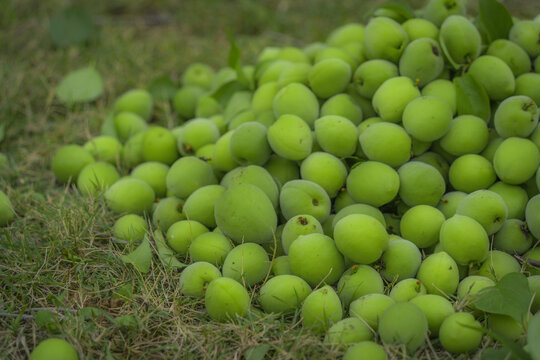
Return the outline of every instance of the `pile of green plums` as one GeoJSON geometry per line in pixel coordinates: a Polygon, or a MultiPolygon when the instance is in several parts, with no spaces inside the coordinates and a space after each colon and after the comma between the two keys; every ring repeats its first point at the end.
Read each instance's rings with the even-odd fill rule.
{"type": "MultiPolygon", "coordinates": [[[[529,263],[540,261],[540,129],[538,125],[540,97],[540,20],[515,20],[507,38],[490,42],[474,20],[466,16],[463,0],[432,0],[411,20],[389,10],[377,12],[366,24],[351,23],[334,30],[325,41],[303,47],[266,47],[255,62],[236,71],[228,67],[216,72],[207,65],[195,63],[186,69],[171,104],[178,118],[175,128],[159,127],[152,96],[145,89],[133,89],[120,96],[112,106],[99,135],[82,144],[58,148],[51,165],[58,182],[75,184],[84,195],[104,198],[116,220],[112,232],[114,239],[135,244],[156,230],[164,234],[169,248],[190,265],[182,270],[178,286],[185,297],[203,298],[209,318],[219,322],[236,321],[254,312],[282,314],[288,320],[299,314],[305,327],[324,336],[329,346],[344,347],[347,359],[386,359],[386,354],[378,343],[399,345],[412,354],[430,337],[440,339],[435,345],[456,354],[477,350],[484,335],[476,328],[484,326],[523,342],[526,324],[505,316],[484,313],[474,308],[474,295],[512,272],[526,273],[533,295],[532,314],[540,310],[540,269],[529,263]],[[488,120],[467,112],[453,79],[469,74],[490,99],[491,115],[488,120]],[[256,86],[245,86],[241,78],[256,86]]],[[[5,201],[0,193],[0,223],[6,218],[5,201]]]]}

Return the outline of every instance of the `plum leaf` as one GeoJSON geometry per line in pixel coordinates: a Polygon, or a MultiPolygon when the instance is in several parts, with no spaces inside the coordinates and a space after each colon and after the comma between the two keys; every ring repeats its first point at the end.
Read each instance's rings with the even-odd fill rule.
{"type": "Polygon", "coordinates": [[[530,352],[531,355],[534,360],[540,360],[540,341],[537,340],[540,339],[540,313],[536,313],[536,314],[530,321],[528,326],[527,339],[530,352]]]}
{"type": "Polygon", "coordinates": [[[482,27],[486,34],[490,43],[498,39],[507,39],[509,32],[513,25],[512,17],[505,5],[496,0],[479,0],[479,20],[482,25],[482,27]]]}
{"type": "Polygon", "coordinates": [[[457,111],[459,115],[469,114],[477,116],[483,119],[487,122],[490,116],[490,105],[489,98],[484,88],[469,74],[462,75],[464,76],[454,78],[454,83],[456,87],[456,93],[457,111]]]}
{"type": "Polygon", "coordinates": [[[104,89],[103,81],[99,72],[92,66],[89,66],[84,68],[73,71],[63,78],[56,90],[56,94],[60,100],[68,104],[75,103],[79,103],[92,101],[100,97],[104,89]]]}
{"type": "Polygon", "coordinates": [[[160,230],[156,230],[153,234],[154,234],[154,238],[158,252],[158,256],[163,264],[167,269],[182,268],[188,266],[180,261],[175,257],[173,250],[168,247],[162,234],[160,230]]]}
{"type": "Polygon", "coordinates": [[[151,247],[149,241],[147,237],[145,237],[139,246],[132,252],[126,255],[121,255],[120,258],[124,263],[129,263],[133,265],[137,270],[144,274],[149,272],[152,259],[152,252],[151,247]]]}
{"type": "Polygon", "coordinates": [[[64,9],[55,17],[51,19],[49,26],[49,33],[54,44],[59,47],[65,47],[71,45],[85,43],[97,37],[98,33],[98,29],[90,13],[84,8],[76,5],[74,6],[70,6],[64,9]]]}
{"type": "Polygon", "coordinates": [[[263,360],[266,354],[269,350],[271,345],[265,344],[257,346],[247,349],[245,353],[245,359],[248,360],[263,360]]]}

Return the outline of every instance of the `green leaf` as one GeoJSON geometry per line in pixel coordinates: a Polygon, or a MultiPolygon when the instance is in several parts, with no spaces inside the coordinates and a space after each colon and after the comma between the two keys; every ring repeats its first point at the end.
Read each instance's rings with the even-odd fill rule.
{"type": "Polygon", "coordinates": [[[527,334],[527,338],[529,349],[532,359],[536,360],[540,360],[540,313],[536,313],[536,314],[529,322],[527,334]]]}
{"type": "Polygon", "coordinates": [[[5,138],[5,131],[6,127],[5,124],[0,124],[0,143],[2,143],[5,138]]]}
{"type": "Polygon", "coordinates": [[[454,78],[454,83],[456,86],[456,95],[457,111],[459,115],[469,114],[477,116],[488,122],[490,117],[490,103],[489,98],[484,88],[469,74],[462,75],[464,76],[454,78]]]}
{"type": "Polygon", "coordinates": [[[52,323],[56,322],[57,318],[55,314],[54,314],[49,310],[40,310],[35,314],[34,319],[36,325],[43,327],[49,326],[52,323]]]}
{"type": "Polygon", "coordinates": [[[238,91],[246,90],[246,86],[242,84],[236,80],[232,80],[224,84],[214,91],[210,96],[217,100],[222,106],[225,106],[233,95],[238,91]]]}
{"type": "Polygon", "coordinates": [[[529,288],[527,278],[521,273],[514,272],[506,275],[494,286],[485,289],[478,293],[475,298],[474,303],[477,309],[490,313],[506,315],[510,316],[520,323],[523,323],[528,311],[532,295],[529,288]]]}
{"type": "Polygon", "coordinates": [[[228,59],[228,66],[235,70],[237,75],[237,81],[246,87],[252,89],[255,87],[253,85],[250,81],[246,76],[243,70],[241,59],[241,52],[234,39],[234,37],[230,31],[227,31],[229,41],[231,48],[229,52],[228,59]]]}
{"type": "Polygon", "coordinates": [[[163,264],[167,269],[173,269],[186,267],[187,265],[179,261],[175,256],[174,251],[169,248],[160,230],[155,230],[153,234],[154,234],[154,238],[158,252],[159,258],[163,264]]]}
{"type": "Polygon", "coordinates": [[[110,137],[118,138],[114,121],[114,115],[113,113],[109,113],[106,117],[104,122],[102,124],[100,130],[101,135],[112,136],[110,137]]]}
{"type": "Polygon", "coordinates": [[[93,66],[89,66],[84,68],[73,71],[63,78],[56,90],[56,94],[60,100],[66,103],[79,103],[92,101],[100,97],[104,89],[103,81],[99,72],[93,66]]]}
{"type": "Polygon", "coordinates": [[[49,32],[52,40],[55,45],[61,47],[72,45],[85,43],[96,38],[98,34],[98,29],[90,13],[84,8],[75,5],[64,9],[55,17],[51,19],[49,26],[49,32]]]}
{"type": "Polygon", "coordinates": [[[265,344],[257,346],[247,349],[244,355],[246,360],[260,360],[264,359],[264,357],[269,350],[271,345],[265,344]]]}
{"type": "Polygon", "coordinates": [[[139,323],[137,317],[132,315],[124,315],[115,318],[115,322],[117,326],[123,327],[131,329],[136,329],[139,327],[139,323]]]}
{"type": "Polygon", "coordinates": [[[99,308],[93,307],[84,307],[78,310],[78,315],[82,320],[86,320],[90,319],[97,318],[104,315],[105,311],[99,308]]]}
{"type": "Polygon", "coordinates": [[[407,3],[399,1],[389,1],[382,4],[376,6],[366,13],[365,16],[366,19],[373,15],[380,16],[386,16],[391,18],[399,22],[403,22],[404,21],[415,17],[414,11],[412,7],[407,3]]]}
{"type": "Polygon", "coordinates": [[[452,67],[457,70],[458,69],[459,69],[461,65],[456,62],[452,57],[447,47],[443,36],[439,36],[439,42],[441,46],[441,48],[446,58],[452,67]]]}
{"type": "Polygon", "coordinates": [[[513,25],[512,17],[507,8],[500,2],[496,0],[479,0],[479,19],[483,29],[485,31],[490,43],[498,39],[507,39],[509,32],[513,25]]]}
{"type": "Polygon", "coordinates": [[[169,76],[161,76],[153,79],[149,85],[148,90],[151,94],[154,99],[161,100],[171,100],[174,96],[177,90],[176,86],[169,76]]]}
{"type": "Polygon", "coordinates": [[[148,273],[151,264],[152,258],[152,251],[147,237],[145,237],[141,243],[134,251],[127,255],[121,255],[120,258],[124,263],[129,263],[133,265],[136,269],[142,273],[148,273]]]}
{"type": "Polygon", "coordinates": [[[491,348],[490,348],[483,350],[481,359],[484,360],[507,360],[510,353],[510,350],[505,348],[499,348],[497,349],[491,348]]]}

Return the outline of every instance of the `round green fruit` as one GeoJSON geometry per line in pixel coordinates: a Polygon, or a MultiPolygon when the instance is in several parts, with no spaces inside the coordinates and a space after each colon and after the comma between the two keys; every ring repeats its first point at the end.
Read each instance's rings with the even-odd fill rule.
{"type": "Polygon", "coordinates": [[[463,312],[457,313],[451,315],[444,320],[439,331],[439,339],[443,347],[448,351],[455,354],[466,353],[477,349],[481,343],[482,337],[482,332],[474,328],[481,328],[480,323],[474,319],[473,315],[463,312]]]}
{"type": "Polygon", "coordinates": [[[323,333],[328,328],[342,319],[343,313],[341,304],[338,296],[332,287],[326,285],[319,289],[314,291],[305,298],[301,311],[303,326],[316,333],[323,333]]]}
{"type": "Polygon", "coordinates": [[[243,317],[247,315],[250,307],[250,296],[246,289],[239,283],[232,279],[224,277],[213,279],[207,287],[205,294],[205,306],[208,313],[213,320],[221,322],[235,321],[239,317],[243,317]]]}
{"type": "Polygon", "coordinates": [[[155,194],[152,188],[146,183],[141,180],[130,178],[123,178],[114,183],[107,191],[105,194],[105,198],[108,206],[112,211],[119,214],[130,213],[141,215],[145,213],[150,213],[155,199],[155,194]]]}
{"type": "Polygon", "coordinates": [[[428,323],[425,315],[419,307],[411,303],[403,302],[405,303],[397,303],[390,306],[384,311],[380,319],[378,329],[379,334],[383,342],[387,344],[396,344],[405,345],[408,352],[412,353],[423,344],[428,332],[428,323]]]}
{"type": "Polygon", "coordinates": [[[66,341],[62,339],[56,338],[49,338],[39,343],[37,347],[33,349],[32,353],[30,355],[29,360],[78,360],[79,358],[78,354],[76,350],[71,344],[66,341]]]}
{"type": "Polygon", "coordinates": [[[213,265],[207,262],[196,262],[186,267],[182,272],[179,281],[179,288],[181,293],[186,296],[201,298],[205,296],[205,291],[209,283],[214,280],[221,277],[220,271],[213,265]]]}
{"type": "Polygon", "coordinates": [[[270,279],[261,287],[259,295],[259,302],[266,313],[288,313],[293,312],[298,309],[305,299],[311,292],[311,288],[308,283],[299,277],[292,275],[279,275],[270,279]]]}
{"type": "Polygon", "coordinates": [[[245,286],[250,287],[262,281],[267,275],[270,269],[270,262],[267,253],[259,244],[251,243],[245,243],[235,247],[230,251],[228,253],[223,264],[223,276],[234,279],[245,286]]]}

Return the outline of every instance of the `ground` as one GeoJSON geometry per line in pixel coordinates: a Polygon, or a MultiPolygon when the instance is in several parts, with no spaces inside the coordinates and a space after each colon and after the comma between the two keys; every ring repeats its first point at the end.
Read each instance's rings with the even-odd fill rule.
{"type": "MultiPolygon", "coordinates": [[[[216,68],[225,66],[229,48],[225,31],[230,28],[242,50],[244,63],[249,63],[265,45],[302,45],[325,38],[330,30],[348,21],[362,21],[366,10],[379,1],[269,0],[258,2],[247,0],[181,0],[88,1],[101,29],[99,40],[84,46],[54,48],[48,33],[49,20],[70,2],[62,0],[7,0],[0,2],[0,124],[6,125],[5,139],[0,143],[0,151],[9,156],[11,167],[0,172],[0,187],[13,201],[18,216],[11,225],[0,230],[0,358],[24,359],[40,341],[56,334],[66,338],[86,358],[125,359],[129,358],[240,359],[248,349],[263,344],[269,344],[268,355],[285,359],[341,358],[343,351],[324,345],[321,339],[302,330],[295,316],[284,322],[277,316],[257,317],[236,325],[211,323],[205,314],[202,302],[183,299],[178,292],[179,271],[166,271],[156,262],[147,276],[142,275],[120,261],[124,248],[111,241],[110,227],[116,218],[105,208],[102,198],[90,199],[56,183],[50,169],[51,156],[61,144],[74,143],[81,144],[99,132],[99,128],[116,96],[133,87],[144,87],[155,77],[165,75],[177,80],[187,65],[193,62],[205,62],[216,68]],[[105,94],[92,104],[66,107],[54,95],[55,87],[66,73],[93,62],[105,78],[105,94]]],[[[513,15],[529,17],[540,12],[540,3],[521,0],[510,2],[513,15]]],[[[157,122],[170,127],[176,123],[166,103],[158,103],[157,122]]],[[[445,358],[449,355],[428,347],[417,356],[424,358],[445,358]]],[[[389,349],[392,358],[403,358],[400,349],[389,349]]],[[[413,6],[420,6],[423,0],[410,1],[413,6]]]]}

